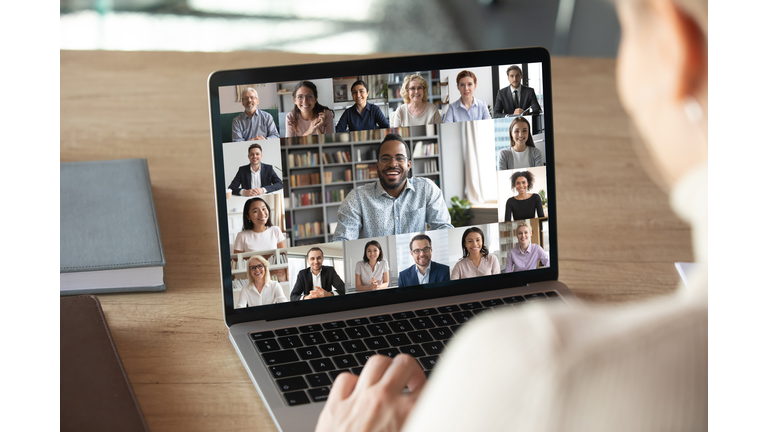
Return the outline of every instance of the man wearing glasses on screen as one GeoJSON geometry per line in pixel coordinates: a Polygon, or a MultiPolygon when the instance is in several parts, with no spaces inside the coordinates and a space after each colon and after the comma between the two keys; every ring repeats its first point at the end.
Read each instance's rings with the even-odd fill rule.
{"type": "Polygon", "coordinates": [[[377,169],[379,180],[356,188],[349,193],[340,206],[338,212],[338,224],[332,241],[343,241],[424,231],[427,227],[431,230],[453,228],[446,203],[438,186],[431,180],[423,177],[407,178],[411,165],[407,146],[399,134],[388,134],[379,146],[377,169]]]}
{"type": "Polygon", "coordinates": [[[398,278],[398,287],[417,285],[421,285],[430,283],[448,281],[450,280],[450,270],[449,266],[432,261],[432,249],[431,238],[424,234],[420,234],[413,237],[409,245],[411,254],[414,260],[415,264],[407,269],[400,272],[398,278]]]}

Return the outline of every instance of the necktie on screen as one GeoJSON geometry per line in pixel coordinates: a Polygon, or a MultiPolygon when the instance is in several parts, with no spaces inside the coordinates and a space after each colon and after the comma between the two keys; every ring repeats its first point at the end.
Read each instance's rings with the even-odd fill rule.
{"type": "Polygon", "coordinates": [[[521,108],[520,105],[518,96],[518,92],[516,89],[513,94],[513,99],[515,106],[515,108],[521,108]]]}

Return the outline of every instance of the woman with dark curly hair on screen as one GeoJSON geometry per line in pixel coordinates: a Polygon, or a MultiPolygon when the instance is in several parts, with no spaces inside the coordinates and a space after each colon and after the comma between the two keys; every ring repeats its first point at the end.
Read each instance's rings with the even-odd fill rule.
{"type": "Polygon", "coordinates": [[[530,171],[521,171],[514,173],[511,177],[512,188],[516,191],[516,195],[509,198],[506,203],[504,222],[521,220],[539,217],[545,217],[542,201],[539,194],[530,192],[534,184],[535,177],[530,171]]]}

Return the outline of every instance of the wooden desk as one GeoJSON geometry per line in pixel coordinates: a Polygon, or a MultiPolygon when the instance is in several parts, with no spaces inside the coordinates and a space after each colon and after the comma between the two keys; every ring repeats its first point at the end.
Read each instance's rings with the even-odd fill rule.
{"type": "MultiPolygon", "coordinates": [[[[61,161],[131,158],[147,158],[167,265],[165,271],[167,293],[100,295],[100,300],[131,383],[152,431],[276,430],[268,414],[229,341],[223,319],[219,281],[206,84],[208,74],[213,70],[344,59],[352,56],[301,55],[278,53],[61,52],[61,161]]],[[[582,299],[599,302],[619,302],[643,299],[672,291],[679,280],[672,264],[676,261],[692,261],[689,229],[670,212],[666,197],[643,170],[631,144],[629,122],[618,101],[614,78],[615,61],[602,59],[558,58],[553,60],[556,167],[560,216],[561,279],[582,299]]]]}

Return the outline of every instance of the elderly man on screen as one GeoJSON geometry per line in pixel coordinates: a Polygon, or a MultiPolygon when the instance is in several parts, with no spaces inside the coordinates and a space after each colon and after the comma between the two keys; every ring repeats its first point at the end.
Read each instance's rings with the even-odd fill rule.
{"type": "Polygon", "coordinates": [[[411,165],[407,146],[400,135],[392,133],[386,136],[379,147],[377,169],[379,180],[356,188],[349,193],[340,206],[338,212],[338,224],[332,241],[342,241],[424,231],[427,224],[430,230],[453,228],[447,206],[440,189],[432,180],[422,177],[406,178],[411,165]]]}
{"type": "Polygon", "coordinates": [[[279,138],[279,133],[272,117],[269,113],[257,109],[259,102],[258,94],[255,89],[248,87],[242,91],[241,96],[243,106],[246,110],[234,119],[232,125],[232,138],[234,142],[279,138]]]}

